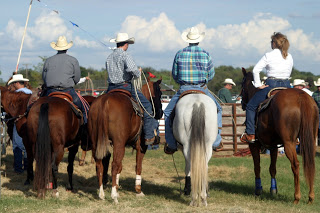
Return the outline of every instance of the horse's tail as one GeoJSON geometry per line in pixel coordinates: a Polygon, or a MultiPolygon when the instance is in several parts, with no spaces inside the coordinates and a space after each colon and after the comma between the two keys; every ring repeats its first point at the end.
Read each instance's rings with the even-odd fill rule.
{"type": "Polygon", "coordinates": [[[197,200],[197,198],[200,203],[200,197],[206,196],[200,193],[206,193],[207,187],[208,186],[207,175],[208,168],[206,160],[206,155],[205,132],[205,107],[202,102],[199,107],[196,103],[193,104],[193,108],[191,120],[190,138],[191,164],[191,184],[192,200],[197,200]]]}
{"type": "Polygon", "coordinates": [[[302,100],[300,101],[301,113],[300,138],[300,148],[303,161],[303,165],[304,173],[306,181],[309,186],[313,186],[315,173],[315,144],[317,132],[318,131],[317,126],[318,122],[316,105],[312,104],[306,99],[310,97],[301,96],[302,100]]]}
{"type": "Polygon", "coordinates": [[[48,103],[43,103],[40,108],[39,118],[38,123],[37,138],[35,146],[35,153],[36,167],[35,172],[34,187],[38,192],[41,190],[46,190],[46,185],[50,182],[52,167],[51,168],[52,156],[52,151],[50,135],[50,131],[48,119],[48,113],[49,107],[48,103]]]}
{"type": "MultiPolygon", "coordinates": [[[[109,124],[108,120],[109,120],[108,112],[107,111],[109,110],[102,110],[98,117],[97,118],[96,134],[97,138],[96,154],[96,158],[99,159],[103,159],[109,152],[110,142],[108,134],[109,124]]],[[[108,109],[108,102],[107,100],[105,103],[107,106],[104,106],[104,109],[108,109]]]]}

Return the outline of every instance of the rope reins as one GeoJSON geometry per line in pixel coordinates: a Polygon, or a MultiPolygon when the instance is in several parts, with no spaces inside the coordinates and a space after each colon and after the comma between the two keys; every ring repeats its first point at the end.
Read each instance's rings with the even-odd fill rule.
{"type": "Polygon", "coordinates": [[[150,115],[150,114],[145,108],[142,104],[138,95],[138,94],[137,90],[141,90],[142,86],[141,75],[139,78],[135,78],[132,80],[134,87],[136,98],[136,99],[145,112],[151,117],[154,118],[156,113],[155,112],[155,108],[154,103],[152,97],[151,91],[147,80],[146,79],[146,77],[143,71],[140,72],[142,73],[147,83],[147,85],[150,97],[153,110],[153,115],[150,115]]]}

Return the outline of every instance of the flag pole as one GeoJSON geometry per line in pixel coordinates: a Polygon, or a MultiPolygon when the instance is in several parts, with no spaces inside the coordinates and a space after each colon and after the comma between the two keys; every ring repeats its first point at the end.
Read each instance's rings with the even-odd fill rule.
{"type": "Polygon", "coordinates": [[[16,67],[15,73],[16,75],[18,70],[21,54],[23,45],[26,32],[28,22],[30,13],[33,0],[31,0],[30,3],[28,13],[26,22],[23,35],[21,44],[19,53],[16,67]]]}

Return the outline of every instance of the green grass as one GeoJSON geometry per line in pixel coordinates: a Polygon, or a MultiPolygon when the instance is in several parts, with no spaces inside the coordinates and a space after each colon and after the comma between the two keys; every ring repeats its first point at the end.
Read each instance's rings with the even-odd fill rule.
{"type": "MultiPolygon", "coordinates": [[[[270,159],[268,155],[263,155],[261,161],[261,174],[263,189],[263,194],[259,197],[254,197],[254,181],[253,162],[251,156],[245,157],[211,158],[209,165],[209,190],[208,207],[189,207],[190,198],[180,194],[180,183],[183,191],[184,183],[184,159],[181,152],[174,153],[174,160],[178,173],[176,172],[172,157],[163,153],[161,145],[160,150],[148,151],[143,162],[142,183],[142,190],[146,196],[142,198],[137,198],[134,191],[135,173],[135,153],[132,154],[131,149],[127,149],[123,164],[123,170],[120,177],[119,204],[115,206],[110,196],[112,183],[108,183],[105,189],[106,200],[98,200],[98,186],[95,171],[95,166],[89,163],[90,159],[87,155],[86,165],[81,167],[75,161],[74,184],[76,193],[71,193],[64,190],[67,184],[66,159],[64,159],[59,168],[58,187],[60,198],[52,198],[49,190],[45,200],[38,200],[31,186],[23,186],[25,175],[15,175],[12,171],[12,153],[3,158],[7,177],[2,176],[2,187],[0,205],[0,212],[128,212],[135,212],[139,211],[146,212],[320,212],[319,192],[320,188],[320,179],[316,174],[315,185],[316,198],[312,205],[307,205],[308,195],[308,189],[303,176],[301,157],[299,155],[300,169],[301,199],[299,204],[293,205],[294,191],[293,176],[289,160],[284,156],[279,156],[277,163],[277,172],[278,196],[271,196],[269,192],[270,182],[269,167],[270,159]]],[[[320,166],[320,157],[318,152],[316,159],[317,174],[320,166]]]]}

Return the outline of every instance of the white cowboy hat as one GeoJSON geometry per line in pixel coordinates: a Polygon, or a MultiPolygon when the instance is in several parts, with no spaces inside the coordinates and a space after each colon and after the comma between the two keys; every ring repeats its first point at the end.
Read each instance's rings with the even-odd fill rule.
{"type": "Polygon", "coordinates": [[[203,32],[200,34],[198,29],[196,27],[192,27],[188,32],[183,32],[181,36],[184,41],[188,43],[198,43],[202,41],[205,35],[205,32],[203,32]]]}
{"type": "Polygon", "coordinates": [[[320,78],[318,78],[317,81],[314,81],[314,85],[318,87],[319,85],[320,87],[320,78]]]}
{"type": "Polygon", "coordinates": [[[299,86],[297,85],[305,86],[305,81],[302,79],[294,79],[293,84],[293,86],[299,86]]]}
{"type": "Polygon", "coordinates": [[[130,38],[129,37],[127,33],[118,33],[116,38],[112,39],[110,39],[110,42],[115,43],[128,42],[130,44],[134,44],[135,40],[134,37],[130,38]]]}
{"type": "Polygon", "coordinates": [[[51,42],[50,45],[52,48],[59,51],[60,50],[66,50],[73,46],[73,42],[72,41],[69,43],[68,44],[67,40],[65,36],[59,36],[59,37],[57,41],[58,42],[51,42]]]}
{"type": "Polygon", "coordinates": [[[231,84],[235,86],[237,85],[233,82],[233,80],[229,78],[225,79],[226,80],[222,83],[225,84],[231,84]]]}
{"type": "Polygon", "coordinates": [[[23,82],[21,81],[27,82],[30,80],[22,77],[24,76],[21,74],[16,74],[12,76],[12,78],[8,83],[9,86],[11,83],[18,82],[23,82]]]}

